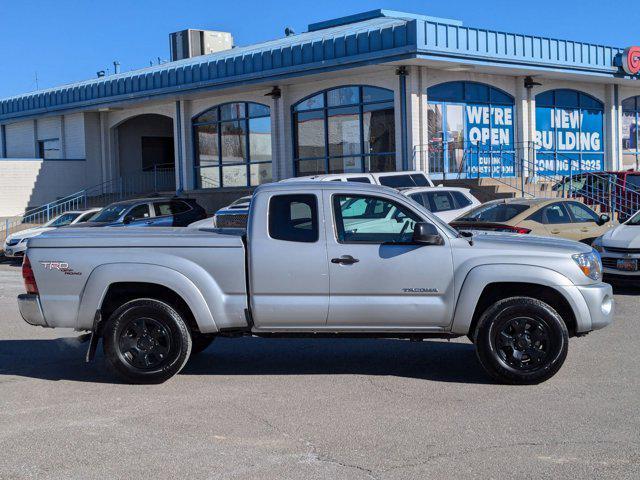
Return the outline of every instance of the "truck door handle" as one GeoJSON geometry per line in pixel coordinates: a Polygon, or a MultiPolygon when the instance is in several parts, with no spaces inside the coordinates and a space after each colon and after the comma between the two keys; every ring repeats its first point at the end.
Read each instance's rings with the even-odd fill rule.
{"type": "Polygon", "coordinates": [[[350,255],[343,255],[342,257],[336,258],[331,259],[331,263],[337,264],[350,265],[359,262],[359,261],[360,260],[355,258],[350,255]]]}
{"type": "Polygon", "coordinates": [[[554,234],[559,234],[560,232],[560,230],[556,229],[551,230],[551,233],[554,234]]]}

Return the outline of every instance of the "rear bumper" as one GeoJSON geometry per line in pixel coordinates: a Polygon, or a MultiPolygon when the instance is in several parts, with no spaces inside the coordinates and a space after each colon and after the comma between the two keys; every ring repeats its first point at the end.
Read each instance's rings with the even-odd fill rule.
{"type": "Polygon", "coordinates": [[[588,322],[587,319],[577,319],[578,331],[583,332],[601,329],[612,323],[614,314],[614,300],[612,286],[606,283],[601,282],[596,284],[585,286],[577,286],[576,288],[580,293],[584,301],[586,309],[590,318],[588,322]]]}
{"type": "Polygon", "coordinates": [[[40,302],[39,296],[35,294],[20,294],[18,297],[18,304],[20,313],[23,319],[30,325],[48,327],[44,317],[40,302]]]}

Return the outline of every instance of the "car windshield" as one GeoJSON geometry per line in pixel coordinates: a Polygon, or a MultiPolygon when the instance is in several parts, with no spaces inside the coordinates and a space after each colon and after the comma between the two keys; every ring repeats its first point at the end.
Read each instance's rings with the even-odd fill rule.
{"type": "Polygon", "coordinates": [[[639,226],[640,224],[640,211],[639,211],[626,222],[625,225],[639,226]]]}
{"type": "Polygon", "coordinates": [[[130,205],[111,205],[102,210],[102,211],[91,220],[93,222],[102,223],[106,223],[113,222],[119,219],[125,211],[127,211],[130,205]]]}
{"type": "Polygon", "coordinates": [[[60,227],[68,225],[77,218],[81,214],[77,213],[65,213],[56,217],[43,225],[45,227],[60,227]]]}
{"type": "Polygon", "coordinates": [[[525,204],[505,203],[493,203],[478,207],[458,218],[454,221],[469,222],[507,222],[531,207],[525,204]]]}
{"type": "Polygon", "coordinates": [[[429,186],[428,179],[424,175],[420,174],[403,174],[397,175],[383,176],[379,177],[380,184],[384,186],[395,188],[417,187],[424,186],[429,186]]]}

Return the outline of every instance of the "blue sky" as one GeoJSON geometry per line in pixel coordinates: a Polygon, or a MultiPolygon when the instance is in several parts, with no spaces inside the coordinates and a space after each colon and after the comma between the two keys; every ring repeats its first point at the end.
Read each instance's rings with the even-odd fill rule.
{"type": "Polygon", "coordinates": [[[128,0],[77,1],[67,0],[33,1],[0,0],[0,18],[2,39],[0,43],[0,98],[36,90],[36,73],[39,87],[44,88],[93,77],[98,70],[112,68],[112,60],[119,60],[123,71],[148,66],[151,59],[169,57],[168,33],[185,28],[198,28],[231,31],[238,46],[246,45],[283,36],[284,27],[290,26],[297,32],[305,31],[309,23],[378,8],[384,8],[428,15],[459,19],[467,25],[516,32],[579,40],[621,47],[640,44],[640,9],[635,0],[615,2],[603,0],[564,0],[508,1],[448,0],[444,1],[382,0],[378,1],[342,0],[305,1],[301,0],[192,0],[128,0]]]}

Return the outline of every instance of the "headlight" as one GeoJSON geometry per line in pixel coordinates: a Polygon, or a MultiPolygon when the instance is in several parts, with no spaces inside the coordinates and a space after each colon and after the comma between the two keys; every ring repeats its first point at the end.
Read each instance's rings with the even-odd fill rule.
{"type": "Polygon", "coordinates": [[[24,238],[20,240],[20,243],[24,243],[28,240],[28,236],[27,238],[24,238]]]}
{"type": "Polygon", "coordinates": [[[576,254],[572,256],[573,259],[584,274],[593,280],[597,281],[602,278],[602,265],[600,257],[596,251],[593,251],[589,253],[576,254]]]}

